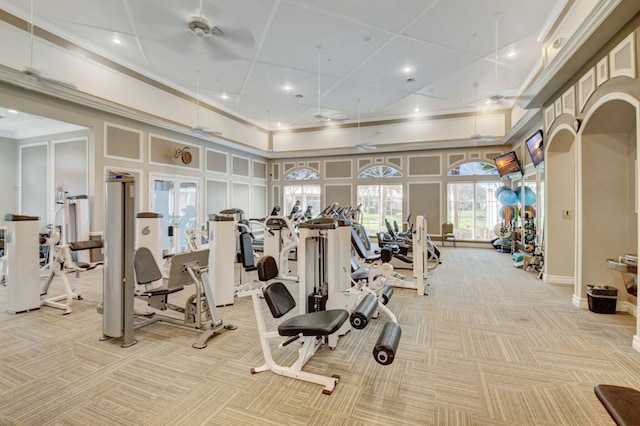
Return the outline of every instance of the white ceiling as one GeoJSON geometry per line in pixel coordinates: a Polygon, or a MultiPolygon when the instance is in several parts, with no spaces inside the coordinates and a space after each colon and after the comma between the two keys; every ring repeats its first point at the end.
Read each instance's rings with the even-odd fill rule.
{"type": "MultiPolygon", "coordinates": [[[[315,0],[202,0],[202,14],[222,30],[223,34],[201,39],[188,30],[188,18],[199,13],[200,0],[0,0],[2,9],[64,38],[158,81],[192,94],[199,92],[203,100],[270,129],[275,129],[277,122],[293,128],[318,126],[317,113],[354,122],[411,117],[417,113],[427,115],[466,112],[478,109],[511,107],[540,67],[541,46],[537,39],[557,4],[565,4],[566,0],[315,0]],[[505,98],[487,106],[484,100],[496,94],[505,98]],[[118,45],[112,42],[115,36],[122,42],[118,45]]],[[[32,58],[33,68],[46,77],[46,65],[32,58]]]]}
{"type": "Polygon", "coordinates": [[[69,132],[86,129],[85,127],[75,125],[33,115],[18,111],[5,108],[0,105],[0,138],[15,139],[25,139],[45,135],[51,135],[69,132]]]}

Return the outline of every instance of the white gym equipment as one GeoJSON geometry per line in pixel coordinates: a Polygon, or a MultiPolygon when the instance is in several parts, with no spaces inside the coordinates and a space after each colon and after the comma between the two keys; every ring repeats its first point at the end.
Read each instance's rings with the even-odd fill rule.
{"type": "Polygon", "coordinates": [[[20,313],[37,309],[41,306],[40,291],[41,290],[39,260],[39,217],[22,215],[7,214],[4,219],[7,223],[7,228],[5,236],[6,264],[7,310],[11,313],[20,313]]]}
{"type": "Polygon", "coordinates": [[[207,231],[203,229],[189,228],[184,230],[187,246],[189,251],[195,251],[203,249],[208,248],[208,238],[207,231]]]}
{"type": "Polygon", "coordinates": [[[316,352],[322,344],[328,343],[332,349],[331,336],[335,336],[350,321],[354,328],[363,329],[379,306],[390,316],[391,320],[384,327],[373,349],[374,358],[380,365],[388,365],[393,362],[398,348],[401,330],[394,315],[385,307],[381,305],[373,292],[365,291],[360,294],[365,294],[351,314],[345,309],[327,309],[284,317],[295,309],[296,303],[286,286],[280,282],[266,283],[278,276],[276,261],[272,256],[264,256],[258,261],[257,268],[259,280],[265,284],[259,288],[243,291],[239,296],[251,296],[254,308],[264,360],[264,364],[259,367],[250,369],[252,374],[269,370],[280,375],[325,386],[322,394],[330,395],[339,381],[339,375],[325,376],[302,371],[303,367],[316,352]],[[277,347],[282,348],[299,340],[298,358],[289,366],[283,366],[275,362],[272,352],[270,340],[280,337],[288,337],[277,347]],[[277,325],[277,331],[269,331],[266,325],[260,298],[264,298],[274,319],[286,318],[277,325]]]}
{"type": "MultiPolygon", "coordinates": [[[[80,195],[70,196],[62,184],[56,191],[56,204],[59,206],[56,208],[54,224],[62,226],[61,244],[67,244],[72,242],[85,241],[90,241],[90,230],[89,201],[87,195],[80,195]],[[58,216],[61,218],[61,222],[57,223],[58,216]]],[[[85,250],[74,253],[75,261],[81,264],[90,264],[90,252],[85,250]]]]}
{"type": "Polygon", "coordinates": [[[47,278],[41,293],[42,305],[64,310],[64,314],[72,313],[71,304],[73,299],[82,300],[79,277],[80,272],[92,269],[101,264],[102,262],[90,263],[90,249],[102,248],[102,242],[97,240],[90,240],[89,225],[89,211],[88,198],[84,195],[70,197],[61,185],[56,193],[56,201],[57,207],[54,214],[53,224],[49,225],[49,235],[44,237],[44,242],[48,247],[48,257],[47,262],[41,269],[41,277],[47,278]],[[51,283],[55,277],[59,277],[62,281],[65,291],[61,296],[47,297],[51,283]],[[67,277],[68,273],[75,273],[74,287],[71,286],[67,277]]]}
{"type": "Polygon", "coordinates": [[[103,303],[97,310],[103,314],[103,340],[114,338],[122,339],[121,347],[128,347],[137,343],[134,336],[135,330],[158,321],[164,321],[202,330],[200,337],[192,346],[196,348],[206,347],[207,340],[226,329],[236,329],[233,325],[224,325],[217,312],[208,275],[208,250],[174,255],[172,259],[169,277],[163,287],[149,291],[136,293],[136,280],[142,287],[162,278],[162,273],[151,251],[143,246],[134,252],[134,238],[135,180],[131,174],[109,171],[106,179],[105,200],[105,240],[104,245],[105,259],[103,289],[103,303]],[[184,309],[179,307],[176,309],[184,314],[184,321],[164,315],[144,313],[143,317],[137,316],[134,310],[134,299],[137,295],[147,299],[149,306],[163,310],[176,308],[168,302],[168,295],[181,289],[188,284],[195,284],[195,293],[186,303],[184,309]]]}
{"type": "Polygon", "coordinates": [[[12,313],[19,313],[37,309],[41,306],[47,306],[63,310],[65,315],[72,312],[71,305],[73,299],[82,299],[78,290],[72,288],[66,276],[67,272],[76,272],[80,270],[71,258],[71,251],[68,245],[60,245],[60,231],[54,227],[49,237],[44,238],[44,243],[49,246],[49,263],[41,269],[39,265],[39,247],[40,241],[38,217],[8,214],[4,218],[9,224],[6,237],[7,263],[8,311],[12,313]],[[51,283],[56,276],[61,279],[64,289],[64,294],[53,297],[47,297],[51,283]],[[41,286],[41,270],[47,271],[45,285],[41,286]]]}
{"type": "Polygon", "coordinates": [[[405,276],[397,273],[394,269],[393,264],[384,262],[374,264],[370,269],[370,275],[375,288],[380,283],[400,288],[416,289],[418,295],[428,295],[428,272],[438,266],[431,267],[429,260],[431,251],[427,231],[427,223],[424,215],[420,215],[416,217],[415,228],[413,232],[413,240],[412,265],[413,279],[409,279],[405,276]]]}
{"type": "Polygon", "coordinates": [[[416,225],[413,237],[413,279],[418,295],[428,295],[428,285],[427,281],[429,268],[430,251],[428,238],[426,217],[423,215],[416,216],[416,225]]]}
{"type": "Polygon", "coordinates": [[[309,312],[332,308],[337,304],[342,305],[336,300],[343,291],[350,289],[350,284],[343,275],[343,270],[350,267],[351,246],[350,239],[351,222],[330,218],[317,218],[300,224],[299,229],[299,238],[297,268],[302,290],[298,296],[298,302],[300,313],[309,312]],[[331,300],[330,306],[326,306],[327,300],[331,300]]]}
{"type": "MultiPolygon", "coordinates": [[[[382,285],[374,289],[369,286],[369,282],[364,283],[356,283],[351,277],[350,273],[352,256],[351,251],[351,222],[347,220],[330,218],[319,218],[301,223],[299,229],[300,243],[298,250],[298,271],[300,278],[300,293],[298,297],[298,302],[300,313],[310,312],[328,309],[343,309],[351,313],[357,312],[359,305],[368,294],[373,294],[376,299],[375,309],[367,314],[378,317],[377,301],[380,300],[380,309],[396,322],[395,316],[384,305],[391,297],[393,293],[392,288],[386,288],[382,285]]],[[[350,331],[353,323],[344,323],[337,332],[327,336],[328,345],[332,348],[336,347],[338,338],[350,331]]]]}
{"type": "Polygon", "coordinates": [[[262,222],[255,222],[265,227],[264,236],[264,246],[263,251],[265,256],[271,256],[278,260],[279,279],[283,279],[297,281],[299,277],[291,274],[289,263],[290,254],[298,247],[299,241],[298,234],[290,219],[285,216],[269,216],[262,222]]]}
{"type": "Polygon", "coordinates": [[[234,304],[235,286],[234,268],[235,256],[234,243],[236,239],[236,224],[233,217],[229,216],[210,214],[208,223],[209,229],[209,265],[211,265],[212,272],[209,276],[213,290],[213,298],[220,307],[234,304]]]}
{"type": "Polygon", "coordinates": [[[81,300],[79,285],[77,279],[75,280],[76,288],[72,288],[66,275],[69,272],[79,272],[79,269],[73,260],[71,255],[71,251],[68,244],[60,244],[61,234],[57,227],[52,227],[49,236],[45,238],[45,243],[49,248],[49,256],[50,262],[40,269],[48,272],[47,280],[42,288],[41,297],[41,304],[51,307],[64,310],[64,314],[68,314],[72,312],[71,304],[73,299],[81,300]],[[64,294],[57,296],[46,298],[51,284],[53,280],[56,276],[61,279],[65,290],[64,294]]]}
{"type": "MultiPolygon", "coordinates": [[[[318,384],[324,386],[323,394],[330,395],[339,381],[339,375],[333,375],[329,377],[302,371],[303,367],[325,341],[326,337],[337,332],[344,324],[348,324],[349,313],[345,310],[340,309],[320,311],[287,316],[285,320],[280,323],[277,331],[268,331],[261,305],[261,298],[265,299],[274,318],[281,318],[294,310],[296,302],[284,284],[280,282],[275,282],[263,287],[239,292],[239,297],[251,296],[254,308],[263,356],[265,361],[263,365],[251,369],[252,374],[263,372],[268,370],[287,377],[318,384]],[[298,356],[295,362],[289,366],[283,366],[275,362],[269,341],[282,336],[288,338],[278,345],[281,348],[299,340],[298,356]]],[[[260,280],[265,282],[276,277],[278,273],[275,259],[269,255],[260,259],[257,266],[260,280]]]]}

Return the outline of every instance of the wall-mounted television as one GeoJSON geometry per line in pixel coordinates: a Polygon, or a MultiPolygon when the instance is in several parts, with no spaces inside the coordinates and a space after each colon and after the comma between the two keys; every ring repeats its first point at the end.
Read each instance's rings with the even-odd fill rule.
{"type": "Polygon", "coordinates": [[[515,151],[512,151],[494,158],[495,163],[501,178],[503,177],[511,179],[515,179],[520,178],[523,174],[521,166],[516,154],[515,151]]]}
{"type": "Polygon", "coordinates": [[[540,171],[544,171],[544,157],[543,138],[543,134],[542,130],[539,130],[531,136],[526,140],[526,145],[532,160],[533,164],[536,169],[540,171]]]}

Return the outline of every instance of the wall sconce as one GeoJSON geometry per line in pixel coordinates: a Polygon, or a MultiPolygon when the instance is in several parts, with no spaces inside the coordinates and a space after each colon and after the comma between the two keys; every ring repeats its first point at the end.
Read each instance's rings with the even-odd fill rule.
{"type": "Polygon", "coordinates": [[[181,149],[177,148],[175,149],[174,158],[176,159],[180,158],[182,162],[186,165],[190,164],[192,160],[192,156],[190,152],[188,151],[191,147],[185,147],[181,149]]]}

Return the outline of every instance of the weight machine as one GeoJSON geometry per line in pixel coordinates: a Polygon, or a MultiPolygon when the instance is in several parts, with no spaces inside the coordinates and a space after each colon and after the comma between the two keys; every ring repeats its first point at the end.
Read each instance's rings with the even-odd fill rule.
{"type": "Polygon", "coordinates": [[[273,256],[278,262],[279,278],[296,281],[299,280],[297,276],[291,274],[289,263],[290,254],[296,250],[299,244],[299,239],[298,234],[291,221],[287,216],[269,216],[262,222],[257,222],[265,227],[264,238],[264,256],[273,256]]]}
{"type": "MultiPolygon", "coordinates": [[[[392,312],[384,306],[383,300],[388,301],[392,294],[392,290],[381,288],[379,295],[367,286],[352,280],[349,272],[351,267],[351,222],[343,219],[323,218],[319,218],[302,223],[299,230],[300,236],[300,243],[298,249],[298,271],[300,278],[300,293],[298,297],[298,304],[300,313],[337,309],[342,309],[352,313],[356,311],[363,298],[370,294],[374,295],[376,300],[381,300],[380,309],[389,315],[393,321],[397,322],[392,312]]],[[[338,331],[327,336],[327,341],[330,347],[336,347],[339,336],[345,335],[352,328],[352,323],[347,322],[342,325],[338,331]]],[[[369,314],[377,316],[378,308],[369,314]]]]}
{"type": "MultiPolygon", "coordinates": [[[[339,307],[288,315],[296,306],[296,301],[282,282],[266,283],[278,276],[276,261],[272,256],[263,256],[257,264],[258,277],[263,284],[261,287],[243,291],[239,296],[251,296],[252,298],[264,361],[263,365],[251,369],[252,374],[269,370],[277,374],[303,381],[324,385],[323,394],[330,395],[340,379],[339,375],[325,376],[304,371],[301,369],[323,344],[328,344],[331,349],[335,348],[335,339],[332,343],[332,337],[337,337],[346,326],[361,329],[367,325],[379,305],[378,299],[373,292],[364,291],[365,296],[359,300],[353,297],[351,303],[357,303],[352,312],[339,307]],[[300,342],[297,359],[289,366],[280,365],[273,358],[270,341],[281,336],[287,338],[277,346],[282,348],[296,341],[300,342]],[[277,331],[268,331],[261,305],[261,298],[264,298],[274,319],[285,318],[277,325],[277,331]]],[[[395,357],[401,334],[401,330],[395,317],[385,306],[381,307],[389,314],[392,320],[385,325],[374,347],[373,354],[376,361],[383,365],[390,365],[395,357]]],[[[328,222],[315,224],[315,229],[332,230],[328,222]]],[[[325,304],[330,305],[330,297],[325,304]]]]}
{"type": "MultiPolygon", "coordinates": [[[[403,275],[398,274],[394,272],[393,264],[383,260],[382,263],[372,267],[370,273],[375,281],[380,281],[385,284],[401,288],[408,288],[417,290],[418,295],[428,295],[428,272],[435,267],[430,267],[430,259],[433,255],[430,248],[429,239],[427,232],[427,224],[425,215],[420,215],[416,217],[415,229],[412,236],[413,255],[412,258],[412,281],[403,275]]],[[[390,250],[386,248],[381,250],[390,250]]]]}
{"type": "MultiPolygon", "coordinates": [[[[6,243],[7,255],[5,260],[7,267],[6,284],[8,288],[8,311],[12,313],[19,313],[37,309],[42,305],[64,310],[64,315],[72,312],[71,304],[73,299],[82,299],[79,290],[79,284],[73,289],[65,275],[70,272],[78,273],[87,269],[79,267],[72,259],[73,243],[65,244],[59,244],[62,232],[56,227],[52,227],[49,236],[40,236],[39,231],[39,217],[9,214],[4,217],[9,224],[6,235],[6,243]],[[46,297],[55,275],[61,279],[65,292],[60,296],[46,297]],[[47,257],[48,261],[42,269],[38,256],[40,243],[46,244],[49,248],[47,257]],[[46,282],[41,286],[42,277],[46,278],[46,282]],[[41,276],[42,271],[47,272],[41,276]]],[[[89,248],[101,247],[101,242],[97,241],[90,244],[89,248]]],[[[83,249],[76,246],[76,250],[83,249]]]]}
{"type": "MultiPolygon", "coordinates": [[[[224,325],[218,314],[208,276],[208,250],[174,255],[172,259],[169,276],[165,286],[162,272],[150,249],[142,246],[136,251],[134,247],[134,239],[130,237],[135,234],[134,214],[135,204],[135,180],[131,174],[109,171],[105,184],[105,261],[103,285],[103,302],[98,308],[98,312],[103,314],[103,340],[114,338],[122,339],[121,347],[128,347],[137,343],[134,336],[135,330],[158,321],[170,322],[203,331],[192,347],[205,348],[207,340],[225,330],[237,328],[230,324],[224,325]],[[147,298],[149,306],[162,310],[174,309],[184,314],[184,320],[179,320],[165,315],[144,313],[138,316],[134,309],[134,300],[136,296],[147,298]],[[178,291],[188,284],[195,284],[195,294],[188,299],[184,308],[176,307],[168,302],[168,295],[178,291]],[[162,279],[163,286],[159,288],[149,285],[162,279]],[[136,281],[139,288],[136,292],[136,281]]],[[[145,232],[142,226],[141,234],[145,232]]]]}

